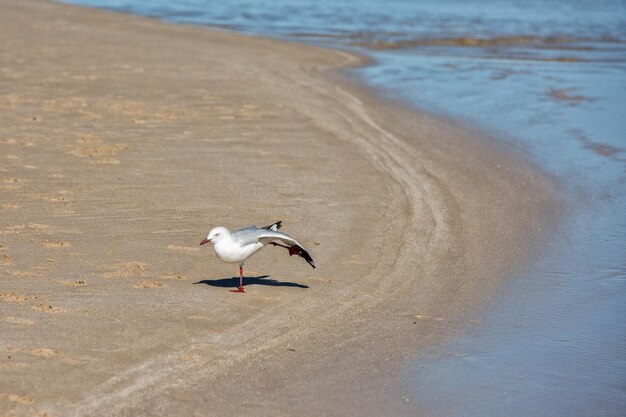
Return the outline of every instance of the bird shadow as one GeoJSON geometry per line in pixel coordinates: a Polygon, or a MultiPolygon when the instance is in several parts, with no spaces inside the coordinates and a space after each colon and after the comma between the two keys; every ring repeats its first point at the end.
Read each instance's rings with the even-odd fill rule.
{"type": "MultiPolygon", "coordinates": [[[[286,287],[309,288],[309,286],[292,282],[284,281],[280,281],[273,279],[266,279],[270,275],[261,275],[263,276],[243,277],[243,287],[251,285],[280,286],[286,287]]],[[[205,279],[192,284],[203,284],[215,287],[228,288],[232,287],[237,289],[239,285],[239,276],[229,278],[213,279],[205,279]]]]}

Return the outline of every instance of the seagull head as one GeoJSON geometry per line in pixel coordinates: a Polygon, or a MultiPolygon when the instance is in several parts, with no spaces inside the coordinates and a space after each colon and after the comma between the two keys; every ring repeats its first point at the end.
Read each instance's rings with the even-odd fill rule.
{"type": "Polygon", "coordinates": [[[200,246],[210,242],[214,244],[218,242],[222,239],[230,235],[230,234],[229,230],[224,227],[214,227],[209,233],[206,239],[204,239],[200,242],[200,246]]]}

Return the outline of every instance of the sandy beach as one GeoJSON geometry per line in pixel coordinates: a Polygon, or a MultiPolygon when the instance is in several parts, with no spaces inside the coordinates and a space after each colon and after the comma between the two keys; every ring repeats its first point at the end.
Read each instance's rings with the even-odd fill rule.
{"type": "Polygon", "coordinates": [[[473,314],[488,302],[512,271],[524,267],[559,216],[553,182],[510,149],[503,149],[477,131],[385,101],[340,73],[340,69],[363,64],[363,59],[343,52],[217,31],[171,25],[148,19],[34,0],[0,0],[0,114],[0,416],[84,416],[339,416],[420,415],[419,405],[407,400],[397,372],[422,346],[431,346],[476,323],[473,314]],[[197,246],[213,226],[240,227],[278,222],[311,251],[317,270],[279,248],[267,248],[246,263],[246,295],[227,292],[238,283],[236,266],[219,262],[211,248],[197,246]]]}

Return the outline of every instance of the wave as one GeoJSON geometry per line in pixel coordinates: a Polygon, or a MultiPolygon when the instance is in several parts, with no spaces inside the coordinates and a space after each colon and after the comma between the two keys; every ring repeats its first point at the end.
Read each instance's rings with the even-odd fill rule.
{"type": "Polygon", "coordinates": [[[358,46],[376,50],[390,50],[407,49],[426,46],[472,47],[513,46],[521,46],[544,47],[563,49],[588,50],[592,50],[592,46],[587,46],[579,45],[581,40],[566,37],[554,36],[544,37],[529,35],[514,35],[510,36],[478,37],[467,36],[442,38],[427,38],[405,39],[394,40],[380,39],[353,42],[353,46],[358,46]]]}

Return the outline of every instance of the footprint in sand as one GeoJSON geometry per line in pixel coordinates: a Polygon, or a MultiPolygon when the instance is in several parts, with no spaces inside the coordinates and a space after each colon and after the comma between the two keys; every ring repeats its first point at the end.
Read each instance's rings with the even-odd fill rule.
{"type": "Polygon", "coordinates": [[[55,307],[49,304],[43,303],[44,304],[39,304],[32,306],[32,310],[33,309],[37,311],[48,313],[63,313],[67,312],[67,311],[61,308],[55,307]]]}
{"type": "Polygon", "coordinates": [[[50,313],[56,313],[65,312],[65,310],[53,306],[47,303],[42,303],[38,295],[31,296],[20,294],[13,292],[6,292],[4,293],[0,293],[0,300],[4,302],[23,305],[28,303],[32,304],[31,308],[38,311],[42,311],[50,313]]]}
{"type": "Polygon", "coordinates": [[[16,190],[21,188],[21,180],[17,178],[6,178],[2,180],[2,185],[0,185],[0,189],[7,190],[16,190]]]}
{"type": "Polygon", "coordinates": [[[78,287],[83,286],[85,285],[85,281],[81,279],[82,280],[78,280],[62,281],[63,285],[65,285],[73,287],[78,287]]]}
{"type": "Polygon", "coordinates": [[[45,224],[33,223],[29,223],[28,226],[29,229],[31,229],[45,233],[52,227],[50,226],[45,224]]]}
{"type": "Polygon", "coordinates": [[[32,350],[31,349],[30,353],[36,356],[44,357],[47,358],[52,357],[57,355],[59,353],[55,350],[46,348],[37,348],[32,350]]]}
{"type": "Polygon", "coordinates": [[[64,248],[69,247],[72,245],[68,242],[59,240],[43,240],[42,243],[45,247],[52,248],[64,248]]]}
{"type": "Polygon", "coordinates": [[[10,316],[6,316],[3,320],[7,323],[21,325],[33,325],[35,321],[25,318],[10,316]]]}
{"type": "Polygon", "coordinates": [[[68,198],[64,196],[62,192],[58,193],[60,194],[54,195],[44,195],[36,193],[31,193],[27,195],[27,197],[33,200],[39,200],[54,203],[69,203],[69,199],[68,198]]]}
{"type": "Polygon", "coordinates": [[[40,274],[31,269],[27,270],[24,270],[14,269],[9,271],[9,274],[15,277],[36,277],[40,276],[40,274]]]}
{"type": "Polygon", "coordinates": [[[44,234],[48,233],[50,226],[42,224],[31,223],[27,225],[22,224],[18,225],[14,225],[10,226],[5,229],[0,231],[0,234],[11,235],[21,234],[21,232],[27,229],[34,233],[39,233],[44,234]]]}
{"type": "Polygon", "coordinates": [[[16,403],[25,404],[32,404],[36,402],[31,398],[24,395],[11,394],[7,393],[0,393],[0,400],[5,400],[16,403]]]}
{"type": "Polygon", "coordinates": [[[13,292],[7,292],[5,293],[0,293],[0,300],[4,301],[4,302],[21,304],[26,302],[33,298],[28,296],[27,296],[13,292]]]}
{"type": "Polygon", "coordinates": [[[21,369],[27,367],[25,366],[29,366],[26,363],[22,362],[16,362],[10,361],[12,362],[8,362],[4,363],[1,367],[3,368],[10,369],[21,369]]]}
{"type": "Polygon", "coordinates": [[[199,252],[201,248],[197,247],[192,247],[173,245],[169,245],[168,244],[167,249],[174,251],[181,252],[199,252]]]}
{"type": "Polygon", "coordinates": [[[81,362],[76,359],[69,357],[58,351],[54,349],[43,347],[34,348],[30,350],[20,348],[16,347],[9,347],[5,349],[9,354],[9,360],[13,356],[18,354],[25,355],[31,355],[39,358],[46,359],[52,359],[58,363],[73,364],[77,364],[81,362]]]}
{"type": "Polygon", "coordinates": [[[22,230],[27,226],[24,225],[13,225],[1,231],[0,230],[0,234],[9,235],[13,235],[20,234],[22,230]]]}
{"type": "Polygon", "coordinates": [[[8,255],[4,253],[0,253],[0,264],[5,265],[11,265],[12,263],[11,257],[8,255]]]}
{"type": "Polygon", "coordinates": [[[44,201],[56,203],[65,203],[69,202],[68,198],[63,195],[63,193],[59,193],[58,195],[46,196],[42,196],[40,195],[36,197],[44,201]]]}
{"type": "Polygon", "coordinates": [[[161,276],[162,279],[175,280],[185,280],[186,278],[185,276],[171,272],[168,272],[161,276]]]}
{"type": "Polygon", "coordinates": [[[362,265],[366,263],[366,262],[361,259],[358,255],[354,255],[345,261],[344,262],[345,264],[352,265],[362,265]]]}
{"type": "Polygon", "coordinates": [[[133,285],[134,288],[164,288],[165,286],[164,284],[157,281],[151,281],[147,280],[149,281],[144,281],[140,283],[133,285]]]}
{"type": "Polygon", "coordinates": [[[116,157],[118,153],[128,149],[128,144],[120,143],[107,144],[102,138],[92,135],[79,138],[69,153],[74,156],[85,158],[89,158],[94,162],[100,164],[109,164],[116,165],[120,163],[120,162],[116,157]]]}
{"type": "Polygon", "coordinates": [[[141,262],[135,261],[130,262],[122,263],[105,267],[103,268],[110,270],[102,274],[103,277],[108,278],[138,278],[142,276],[145,272],[147,268],[147,264],[141,262]]]}

